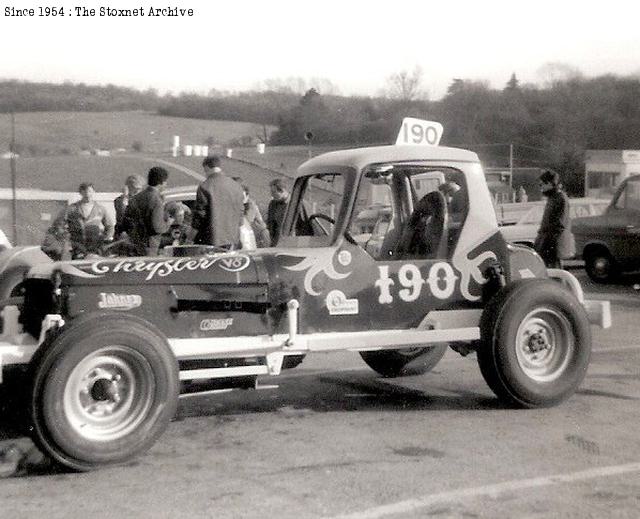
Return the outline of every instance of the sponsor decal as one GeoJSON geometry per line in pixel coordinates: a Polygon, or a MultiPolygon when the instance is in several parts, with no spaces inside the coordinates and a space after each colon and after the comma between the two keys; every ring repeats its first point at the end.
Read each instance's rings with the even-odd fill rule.
{"type": "Polygon", "coordinates": [[[199,327],[201,331],[218,331],[225,330],[233,324],[233,318],[219,318],[217,319],[203,319],[200,323],[199,327]]]}
{"type": "Polygon", "coordinates": [[[313,288],[313,280],[318,274],[323,273],[332,280],[340,280],[349,276],[351,272],[342,274],[337,272],[333,265],[333,261],[335,249],[319,248],[317,249],[305,249],[299,254],[295,254],[290,252],[277,254],[280,256],[287,256],[297,258],[302,258],[300,262],[292,266],[284,266],[285,269],[293,271],[306,271],[304,279],[304,287],[306,292],[310,295],[316,296],[321,293],[313,288]]]}
{"type": "Polygon", "coordinates": [[[343,250],[338,253],[338,262],[343,266],[347,266],[351,263],[352,259],[352,255],[349,251],[343,250]]]}
{"type": "Polygon", "coordinates": [[[251,261],[248,255],[231,253],[230,255],[223,255],[162,259],[125,259],[115,263],[102,261],[98,261],[90,265],[90,269],[94,274],[103,275],[107,273],[128,272],[147,272],[146,282],[157,276],[165,277],[177,272],[188,271],[206,270],[215,265],[229,272],[239,272],[246,269],[251,261]]]}
{"type": "Polygon", "coordinates": [[[140,307],[142,303],[142,298],[140,295],[130,294],[100,293],[100,299],[97,306],[102,309],[129,310],[133,308],[140,307]]]}
{"type": "Polygon", "coordinates": [[[326,305],[330,315],[355,315],[359,313],[359,301],[356,299],[347,299],[344,293],[339,290],[333,290],[326,296],[326,305]]]}

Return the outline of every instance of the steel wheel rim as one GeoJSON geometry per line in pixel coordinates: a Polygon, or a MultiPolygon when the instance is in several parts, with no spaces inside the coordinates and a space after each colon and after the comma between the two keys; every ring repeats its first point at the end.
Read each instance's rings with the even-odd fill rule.
{"type": "Polygon", "coordinates": [[[134,431],[146,417],[152,405],[155,391],[155,382],[152,369],[145,357],[138,352],[128,347],[120,345],[113,345],[98,350],[82,360],[73,370],[70,375],[64,390],[63,401],[64,414],[73,430],[82,437],[92,441],[112,441],[122,438],[134,431]]]}
{"type": "Polygon", "coordinates": [[[610,262],[608,258],[603,256],[599,256],[594,259],[592,265],[592,270],[595,276],[599,278],[604,278],[607,276],[610,269],[610,262]]]}
{"type": "Polygon", "coordinates": [[[521,322],[517,330],[516,343],[516,355],[519,366],[526,376],[537,382],[550,382],[558,379],[566,369],[575,350],[575,340],[572,333],[572,327],[567,317],[555,309],[547,307],[539,307],[528,313],[521,322]]]}

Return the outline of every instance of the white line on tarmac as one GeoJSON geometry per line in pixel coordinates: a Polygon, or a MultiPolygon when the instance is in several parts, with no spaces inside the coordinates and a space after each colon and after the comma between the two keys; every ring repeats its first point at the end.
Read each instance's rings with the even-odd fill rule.
{"type": "Polygon", "coordinates": [[[380,506],[361,511],[335,517],[335,519],[373,519],[397,514],[414,512],[420,509],[446,502],[458,501],[486,496],[496,496],[503,493],[532,488],[538,488],[563,483],[571,483],[591,479],[640,472],[640,462],[621,465],[602,467],[572,473],[552,475],[528,479],[509,481],[495,484],[443,492],[380,506]]]}
{"type": "Polygon", "coordinates": [[[591,353],[612,353],[628,351],[636,350],[640,350],[640,345],[630,345],[626,346],[609,348],[601,348],[593,349],[591,353]]]}

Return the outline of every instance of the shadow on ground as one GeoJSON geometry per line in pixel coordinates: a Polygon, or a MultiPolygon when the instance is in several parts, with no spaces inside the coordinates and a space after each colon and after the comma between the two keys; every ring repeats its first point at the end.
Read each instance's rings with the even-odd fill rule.
{"type": "MultiPolygon", "coordinates": [[[[399,411],[412,411],[459,410],[480,411],[508,409],[493,396],[462,390],[453,393],[449,390],[435,390],[433,395],[421,390],[408,387],[412,384],[424,384],[424,377],[406,377],[402,379],[384,379],[368,372],[358,371],[342,371],[286,376],[279,380],[279,388],[266,391],[240,390],[231,393],[194,395],[181,399],[175,422],[198,416],[217,416],[230,418],[234,415],[262,413],[280,413],[290,418],[310,412],[363,412],[376,410],[388,412],[399,411]]],[[[0,409],[0,478],[51,475],[67,472],[41,453],[28,437],[28,432],[20,411],[6,405],[0,409]]]]}

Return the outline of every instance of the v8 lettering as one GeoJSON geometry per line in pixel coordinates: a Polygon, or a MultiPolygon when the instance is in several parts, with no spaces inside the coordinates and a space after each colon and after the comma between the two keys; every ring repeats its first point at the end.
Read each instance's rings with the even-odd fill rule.
{"type": "MultiPolygon", "coordinates": [[[[416,265],[409,263],[402,265],[399,269],[397,275],[398,284],[402,287],[397,290],[398,297],[405,302],[414,302],[421,296],[423,285],[428,285],[430,294],[438,299],[444,300],[452,296],[455,291],[457,276],[450,264],[443,262],[438,262],[431,265],[427,278],[423,279],[420,269],[416,265]]],[[[383,304],[390,304],[394,300],[391,289],[396,283],[390,274],[388,265],[378,266],[379,272],[379,277],[375,284],[379,291],[378,303],[383,304]]]]}

